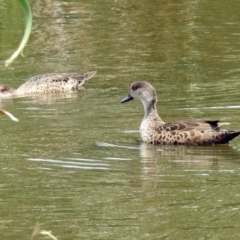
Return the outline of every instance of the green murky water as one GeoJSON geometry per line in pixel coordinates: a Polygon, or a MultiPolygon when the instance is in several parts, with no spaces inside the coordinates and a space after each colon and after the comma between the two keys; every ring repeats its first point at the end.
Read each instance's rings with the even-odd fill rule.
{"type": "Polygon", "coordinates": [[[6,1],[0,2],[0,61],[0,81],[17,87],[32,75],[51,72],[98,71],[97,75],[86,84],[86,91],[68,95],[39,98],[22,98],[1,101],[1,106],[20,119],[19,124],[1,116],[0,169],[0,239],[28,239],[37,221],[44,230],[49,230],[60,239],[238,239],[240,235],[240,138],[225,146],[191,147],[154,147],[139,144],[137,131],[143,116],[143,108],[139,100],[120,105],[120,101],[128,92],[131,82],[138,80],[148,80],[156,87],[159,101],[158,110],[164,121],[194,118],[220,119],[231,123],[231,128],[240,129],[239,117],[240,101],[239,87],[240,37],[239,29],[240,17],[239,13],[240,3],[196,1],[106,1],[30,1],[34,17],[34,28],[23,57],[18,58],[7,70],[4,66],[4,62],[16,48],[21,38],[24,27],[24,18],[19,4],[6,1]]]}

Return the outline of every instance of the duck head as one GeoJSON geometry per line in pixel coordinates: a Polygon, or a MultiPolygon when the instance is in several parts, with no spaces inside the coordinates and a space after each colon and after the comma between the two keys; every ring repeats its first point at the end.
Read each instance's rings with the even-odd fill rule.
{"type": "Polygon", "coordinates": [[[15,90],[9,86],[4,84],[0,84],[0,97],[9,97],[13,95],[15,90]]]}
{"type": "Polygon", "coordinates": [[[123,99],[122,99],[121,103],[124,103],[134,99],[135,98],[137,98],[141,100],[144,105],[149,105],[149,104],[154,102],[155,103],[157,99],[156,92],[153,86],[149,83],[145,81],[136,81],[138,82],[134,82],[131,86],[129,94],[123,99]]]}

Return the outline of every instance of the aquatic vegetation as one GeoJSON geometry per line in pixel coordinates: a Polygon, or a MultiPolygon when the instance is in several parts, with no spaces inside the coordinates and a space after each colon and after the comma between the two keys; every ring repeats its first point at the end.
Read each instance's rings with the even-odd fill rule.
{"type": "Polygon", "coordinates": [[[26,20],[26,24],[25,31],[24,35],[18,48],[12,55],[10,58],[5,61],[5,65],[6,67],[10,65],[18,56],[19,54],[23,52],[23,50],[27,43],[31,32],[32,26],[32,15],[30,7],[27,1],[25,0],[19,0],[20,3],[23,8],[26,20]]]}
{"type": "Polygon", "coordinates": [[[10,113],[2,109],[0,109],[0,114],[2,114],[8,116],[11,120],[16,121],[18,122],[19,120],[14,116],[10,113]]]}
{"type": "Polygon", "coordinates": [[[49,231],[41,230],[39,226],[39,223],[36,224],[31,237],[31,240],[33,240],[39,235],[44,235],[49,237],[54,240],[58,240],[57,239],[51,232],[52,231],[49,231]]]}

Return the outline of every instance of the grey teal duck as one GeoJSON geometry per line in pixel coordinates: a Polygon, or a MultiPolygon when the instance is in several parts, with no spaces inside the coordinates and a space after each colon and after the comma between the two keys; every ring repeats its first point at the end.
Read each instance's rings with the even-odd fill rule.
{"type": "Polygon", "coordinates": [[[96,74],[96,70],[92,72],[82,73],[54,73],[38,75],[34,76],[30,78],[23,84],[19,88],[15,89],[7,85],[3,84],[0,85],[0,97],[8,97],[17,96],[32,95],[46,93],[59,93],[76,91],[82,88],[86,80],[92,78],[96,74]]]}
{"type": "Polygon", "coordinates": [[[144,117],[140,126],[140,132],[141,140],[146,143],[153,144],[160,144],[175,145],[179,144],[186,145],[196,145],[219,144],[225,144],[227,143],[240,134],[240,130],[229,130],[219,127],[229,123],[222,123],[218,120],[186,120],[169,123],[165,123],[159,116],[156,109],[157,99],[156,92],[154,88],[150,83],[143,81],[139,81],[132,84],[129,95],[122,100],[121,103],[127,102],[136,98],[140,99],[144,107],[145,113],[144,117]]]}

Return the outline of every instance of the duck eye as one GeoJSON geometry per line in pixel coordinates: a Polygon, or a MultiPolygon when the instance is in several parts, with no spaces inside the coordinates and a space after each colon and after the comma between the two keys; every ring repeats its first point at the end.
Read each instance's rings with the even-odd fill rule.
{"type": "Polygon", "coordinates": [[[3,93],[10,91],[8,90],[10,89],[6,86],[1,86],[0,88],[0,92],[3,93]]]}
{"type": "Polygon", "coordinates": [[[132,88],[133,91],[137,90],[138,88],[139,87],[137,83],[133,85],[132,88]]]}

